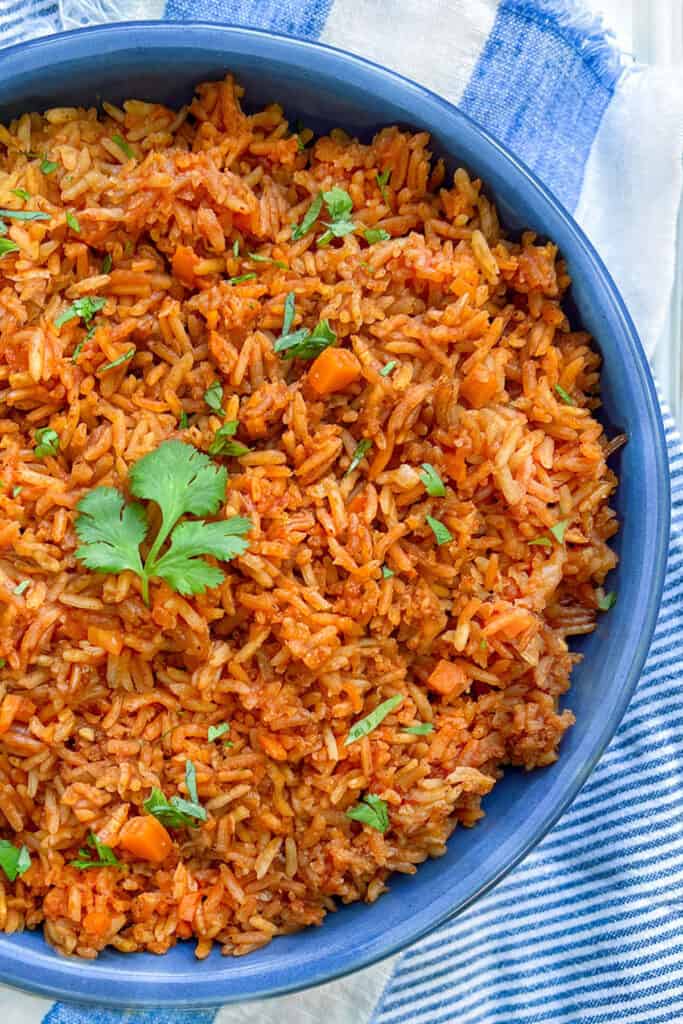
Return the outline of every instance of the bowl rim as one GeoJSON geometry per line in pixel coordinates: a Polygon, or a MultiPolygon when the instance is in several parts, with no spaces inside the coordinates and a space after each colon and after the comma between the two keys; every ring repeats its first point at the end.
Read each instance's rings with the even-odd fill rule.
{"type": "MultiPolygon", "coordinates": [[[[654,381],[633,321],[604,262],[570,213],[534,173],[481,125],[449,101],[423,85],[373,61],[328,44],[261,29],[197,20],[178,22],[139,20],[89,26],[21,42],[3,49],[0,80],[7,74],[38,72],[45,61],[69,57],[102,57],[95,40],[105,38],[114,50],[142,48],[149,42],[157,46],[192,45],[195,34],[198,49],[210,42],[199,38],[203,32],[224,39],[227,47],[241,40],[279,47],[291,53],[316,55],[321,60],[371,73],[404,93],[432,101],[451,121],[464,123],[517,178],[549,208],[578,246],[588,267],[604,286],[604,307],[626,340],[641,380],[646,401],[643,413],[652,437],[658,485],[659,514],[650,528],[656,555],[649,574],[651,596],[635,642],[633,658],[616,702],[611,706],[583,770],[565,785],[561,799],[538,817],[529,833],[485,878],[473,894],[442,910],[437,917],[417,926],[406,920],[400,938],[384,945],[380,939],[366,950],[355,949],[345,955],[337,966],[312,964],[305,978],[266,985],[245,971],[239,992],[231,991],[235,979],[221,979],[214,970],[202,979],[196,965],[191,977],[183,971],[171,976],[160,971],[139,977],[139,989],[132,998],[118,993],[126,986],[119,969],[111,965],[94,979],[81,961],[56,959],[51,951],[26,954],[25,946],[10,946],[11,936],[0,935],[0,981],[9,986],[50,998],[114,1008],[201,1009],[293,993],[346,976],[389,957],[420,940],[474,903],[519,864],[555,825],[581,790],[617,729],[632,696],[646,660],[659,611],[667,564],[671,501],[666,438],[654,381]],[[6,68],[13,59],[16,67],[6,68]],[[21,56],[21,69],[15,62],[21,56]]],[[[216,53],[215,45],[206,50],[216,53]]]]}

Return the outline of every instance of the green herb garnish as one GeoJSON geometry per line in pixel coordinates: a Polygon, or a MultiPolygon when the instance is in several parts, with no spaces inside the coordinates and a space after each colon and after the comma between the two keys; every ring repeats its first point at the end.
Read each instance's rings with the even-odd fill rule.
{"type": "Polygon", "coordinates": [[[369,228],[364,231],[364,237],[370,246],[379,242],[388,240],[392,237],[385,229],[369,228]]]}
{"type": "Polygon", "coordinates": [[[196,769],[193,762],[190,760],[186,760],[185,767],[185,780],[188,793],[192,802],[199,805],[199,799],[197,791],[196,776],[196,769]]]}
{"type": "Polygon", "coordinates": [[[567,391],[562,387],[558,383],[554,387],[555,390],[564,403],[571,406],[575,406],[575,401],[567,391]]]}
{"type": "Polygon", "coordinates": [[[430,496],[435,497],[444,497],[446,493],[445,487],[439,475],[433,466],[428,463],[422,463],[422,470],[419,475],[421,480],[430,496]]]}
{"type": "Polygon", "coordinates": [[[17,498],[21,493],[23,489],[22,485],[18,485],[13,488],[12,493],[12,498],[17,498]]]}
{"type": "Polygon", "coordinates": [[[134,345],[133,347],[112,361],[105,364],[99,367],[97,372],[100,373],[116,368],[132,359],[136,352],[136,348],[134,345]]]}
{"type": "Polygon", "coordinates": [[[50,428],[40,428],[35,431],[35,442],[34,453],[39,458],[56,455],[59,449],[59,436],[56,431],[50,428]]]}
{"type": "Polygon", "coordinates": [[[434,728],[433,723],[421,723],[405,727],[401,731],[408,734],[421,736],[422,735],[427,735],[433,732],[434,728]]]}
{"type": "Polygon", "coordinates": [[[396,360],[389,360],[379,372],[380,376],[387,377],[395,368],[398,364],[396,360]]]}
{"type": "Polygon", "coordinates": [[[371,713],[370,713],[352,726],[346,739],[343,744],[347,746],[374,731],[389,714],[402,703],[404,698],[400,693],[380,703],[371,713]]]}
{"type": "Polygon", "coordinates": [[[534,539],[528,541],[528,545],[532,546],[532,545],[548,547],[552,547],[552,543],[550,539],[544,536],[541,536],[534,539]]]}
{"type": "Polygon", "coordinates": [[[106,303],[106,299],[101,297],[88,297],[90,296],[75,300],[73,304],[64,311],[54,322],[55,327],[59,328],[71,320],[81,317],[87,326],[97,312],[101,310],[106,303]]]}
{"type": "Polygon", "coordinates": [[[248,453],[250,449],[241,443],[231,439],[237,431],[238,422],[236,421],[230,421],[219,428],[214,435],[214,439],[209,448],[210,455],[222,455],[226,456],[239,457],[248,453]]]}
{"type": "Polygon", "coordinates": [[[47,159],[47,155],[45,153],[42,158],[40,166],[40,170],[44,175],[48,175],[54,172],[58,168],[58,164],[47,159]]]}
{"type": "Polygon", "coordinates": [[[27,871],[31,865],[31,860],[30,853],[27,847],[23,845],[19,848],[15,847],[10,841],[4,839],[0,839],[0,865],[9,881],[13,882],[27,871]]]}
{"type": "Polygon", "coordinates": [[[217,725],[212,725],[208,727],[207,738],[210,743],[218,739],[227,733],[230,729],[229,723],[225,722],[217,725]]]}
{"type": "Polygon", "coordinates": [[[565,534],[569,524],[569,518],[558,522],[550,527],[550,531],[559,543],[564,543],[565,534]]]}
{"type": "Polygon", "coordinates": [[[368,439],[364,439],[358,443],[352,456],[349,466],[345,472],[344,477],[350,475],[359,465],[372,446],[372,440],[368,439]]]}
{"type": "Polygon", "coordinates": [[[13,252],[19,252],[19,246],[12,240],[5,238],[0,238],[0,258],[13,252]]]}
{"type": "Polygon", "coordinates": [[[135,159],[135,154],[133,150],[126,140],[119,134],[114,134],[111,139],[115,144],[124,154],[128,159],[135,159]]]}
{"type": "Polygon", "coordinates": [[[68,863],[80,870],[84,870],[92,868],[98,868],[106,866],[121,866],[111,847],[101,842],[95,834],[91,833],[88,838],[86,847],[79,849],[78,853],[80,857],[68,863]],[[95,850],[96,858],[93,857],[88,847],[95,850]]]}
{"type": "Polygon", "coordinates": [[[285,262],[262,255],[257,253],[249,252],[248,257],[252,262],[271,264],[281,269],[288,269],[288,265],[285,262]]]}
{"type": "Polygon", "coordinates": [[[5,217],[3,218],[28,221],[42,221],[51,219],[50,215],[41,211],[30,211],[24,210],[18,211],[6,209],[0,209],[0,218],[5,217]]]}
{"type": "Polygon", "coordinates": [[[202,556],[210,555],[221,561],[227,561],[246,552],[249,543],[244,538],[252,527],[251,520],[237,516],[216,522],[208,522],[202,519],[179,522],[183,515],[215,515],[224,500],[228,473],[194,447],[177,440],[168,440],[134,464],[129,473],[129,488],[135,497],[155,501],[161,512],[161,526],[143,564],[139,548],[149,530],[148,514],[140,503],[126,503],[121,493],[113,487],[97,487],[77,503],[76,533],[82,542],[75,555],[86,567],[97,572],[116,574],[129,569],[141,579],[143,599],[149,605],[149,582],[153,577],[165,580],[171,588],[182,594],[198,594],[221,583],[224,577],[222,570],[207,563],[202,556]],[[160,550],[169,538],[171,543],[162,555],[160,550]]]}
{"type": "Polygon", "coordinates": [[[382,566],[381,572],[384,579],[392,578],[395,574],[393,570],[386,566],[382,566]]]}
{"type": "Polygon", "coordinates": [[[204,393],[204,400],[211,410],[222,415],[224,414],[222,407],[223,397],[223,388],[219,381],[214,381],[204,393]]]}
{"type": "Polygon", "coordinates": [[[376,175],[376,181],[383,199],[385,203],[389,203],[387,188],[391,178],[391,169],[387,169],[376,175]]]}
{"type": "Polygon", "coordinates": [[[240,244],[239,239],[236,238],[233,243],[232,250],[234,258],[238,258],[240,253],[240,244]]]}
{"type": "Polygon", "coordinates": [[[109,274],[112,268],[112,257],[110,253],[106,253],[103,260],[102,269],[102,274],[109,274]]]}
{"type": "Polygon", "coordinates": [[[337,335],[330,326],[328,321],[325,319],[320,321],[312,331],[307,328],[302,328],[290,334],[284,334],[275,342],[274,351],[281,354],[283,359],[300,358],[308,360],[313,359],[325,349],[336,342],[337,335]]]}
{"type": "Polygon", "coordinates": [[[617,598],[616,592],[611,591],[598,598],[597,605],[600,611],[607,612],[616,604],[617,598]]]}
{"type": "Polygon", "coordinates": [[[171,828],[191,827],[196,829],[198,821],[206,821],[208,812],[198,802],[188,801],[176,796],[171,797],[170,801],[166,799],[162,791],[155,787],[143,805],[144,809],[155,817],[164,825],[171,828]]]}
{"type": "Polygon", "coordinates": [[[255,279],[258,275],[254,272],[250,272],[234,277],[228,279],[228,284],[233,285],[233,286],[247,281],[255,279]]]}
{"type": "Polygon", "coordinates": [[[387,803],[374,794],[366,794],[360,803],[345,812],[346,817],[367,825],[384,834],[389,827],[389,820],[387,803]]]}
{"type": "Polygon", "coordinates": [[[25,201],[29,201],[31,197],[30,193],[23,189],[19,188],[15,188],[10,191],[19,198],[25,201]]]}
{"type": "Polygon", "coordinates": [[[6,665],[6,659],[4,658],[0,658],[0,669],[4,668],[6,665]]]}
{"type": "Polygon", "coordinates": [[[325,246],[335,237],[340,238],[354,231],[356,226],[350,219],[350,215],[353,208],[353,202],[349,194],[342,188],[336,187],[322,194],[331,220],[323,223],[327,229],[317,240],[318,246],[325,246]]]}
{"type": "Polygon", "coordinates": [[[19,596],[23,595],[30,585],[30,580],[26,579],[15,586],[13,590],[13,594],[19,596]]]}
{"type": "Polygon", "coordinates": [[[81,229],[80,224],[75,214],[71,211],[67,211],[65,215],[66,222],[69,227],[70,228],[77,233],[81,233],[81,229]]]}
{"type": "Polygon", "coordinates": [[[187,413],[183,410],[181,413],[179,420],[179,425],[180,429],[184,430],[189,427],[189,419],[187,413]]]}
{"type": "Polygon", "coordinates": [[[453,540],[452,535],[446,526],[437,519],[427,514],[426,520],[434,535],[439,546],[449,543],[453,540]]]}
{"type": "Polygon", "coordinates": [[[318,194],[311,203],[300,225],[292,225],[292,233],[291,237],[293,241],[301,239],[312,228],[319,216],[322,208],[323,200],[322,192],[318,194]]]}

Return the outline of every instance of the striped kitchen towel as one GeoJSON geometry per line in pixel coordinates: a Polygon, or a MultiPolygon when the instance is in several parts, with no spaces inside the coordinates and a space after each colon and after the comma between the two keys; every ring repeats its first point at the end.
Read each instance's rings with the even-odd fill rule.
{"type": "MultiPolygon", "coordinates": [[[[80,1009],[0,989],[5,1024],[226,1024],[453,1024],[654,1024],[683,1020],[683,709],[675,691],[683,658],[683,452],[674,425],[664,413],[672,476],[673,516],[669,568],[657,630],[643,677],[619,732],[579,797],[545,841],[508,877],[467,911],[398,958],[318,989],[262,1003],[194,1014],[80,1009]]],[[[357,52],[423,83],[460,105],[531,166],[573,212],[596,245],[621,288],[650,354],[663,328],[672,283],[683,148],[683,82],[670,72],[635,66],[619,55],[596,19],[574,0],[153,0],[0,0],[0,46],[64,28],[140,17],[233,22],[316,39],[357,52]]]]}

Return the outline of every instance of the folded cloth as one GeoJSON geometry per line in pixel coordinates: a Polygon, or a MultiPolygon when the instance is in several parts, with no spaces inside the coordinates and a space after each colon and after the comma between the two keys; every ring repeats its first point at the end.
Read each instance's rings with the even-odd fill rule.
{"type": "MultiPolygon", "coordinates": [[[[320,988],[267,1002],[197,1014],[80,1009],[0,989],[6,1024],[191,1024],[283,1024],[456,1024],[607,1024],[683,1020],[683,940],[679,939],[683,899],[683,714],[672,691],[683,656],[683,451],[671,418],[664,412],[672,475],[673,515],[669,567],[658,625],[646,668],[619,732],[573,806],[540,846],[488,896],[400,957],[320,988]]],[[[455,102],[521,157],[574,213],[599,250],[620,287],[650,355],[662,329],[673,279],[683,140],[683,82],[672,73],[626,63],[596,20],[570,0],[240,0],[159,0],[0,0],[0,46],[63,28],[135,17],[214,20],[264,28],[315,39],[357,52],[421,82],[455,102]]]]}

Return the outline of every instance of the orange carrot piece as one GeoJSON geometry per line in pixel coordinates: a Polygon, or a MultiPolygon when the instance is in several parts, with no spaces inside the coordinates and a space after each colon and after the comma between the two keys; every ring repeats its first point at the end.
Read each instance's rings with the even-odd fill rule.
{"type": "Polygon", "coordinates": [[[458,695],[466,690],[469,684],[468,677],[461,666],[442,659],[437,664],[428,679],[427,684],[429,688],[445,696],[458,695]]]}
{"type": "Polygon", "coordinates": [[[191,892],[185,894],[180,900],[178,906],[178,916],[179,920],[184,921],[188,923],[192,923],[194,917],[202,895],[198,892],[191,892]]]}
{"type": "Polygon", "coordinates": [[[160,864],[169,855],[173,847],[173,842],[165,827],[155,818],[149,815],[135,817],[126,822],[121,831],[119,841],[119,845],[140,859],[160,864]]]}
{"type": "Polygon", "coordinates": [[[93,645],[101,648],[113,655],[120,655],[123,645],[123,641],[121,636],[118,632],[95,626],[89,626],[87,632],[88,642],[93,645]]]}
{"type": "Polygon", "coordinates": [[[195,271],[195,267],[200,261],[192,248],[187,246],[178,246],[175,251],[172,262],[172,266],[173,276],[180,280],[184,284],[192,288],[196,286],[195,271]]]}
{"type": "Polygon", "coordinates": [[[488,404],[494,397],[498,389],[498,382],[496,370],[491,359],[485,360],[487,361],[476,364],[464,378],[460,387],[460,395],[474,408],[479,409],[488,404]]]}
{"type": "Polygon", "coordinates": [[[0,735],[6,733],[10,728],[21,707],[23,698],[19,695],[7,694],[0,705],[0,735]]]}
{"type": "Polygon", "coordinates": [[[288,756],[286,750],[278,739],[274,736],[267,734],[261,734],[258,738],[262,747],[269,757],[279,761],[286,761],[288,756]]]}
{"type": "Polygon", "coordinates": [[[111,925],[111,920],[110,916],[106,911],[98,910],[91,910],[83,917],[83,926],[86,932],[92,935],[101,937],[106,934],[111,925]]]}
{"type": "Polygon", "coordinates": [[[361,366],[355,355],[350,350],[334,347],[330,347],[323,350],[313,363],[308,374],[308,383],[318,396],[324,396],[342,390],[359,378],[361,374],[361,366]]]}
{"type": "Polygon", "coordinates": [[[458,483],[464,483],[466,478],[466,467],[465,458],[466,452],[464,446],[452,451],[445,452],[443,456],[443,464],[447,474],[453,480],[458,483]]]}

